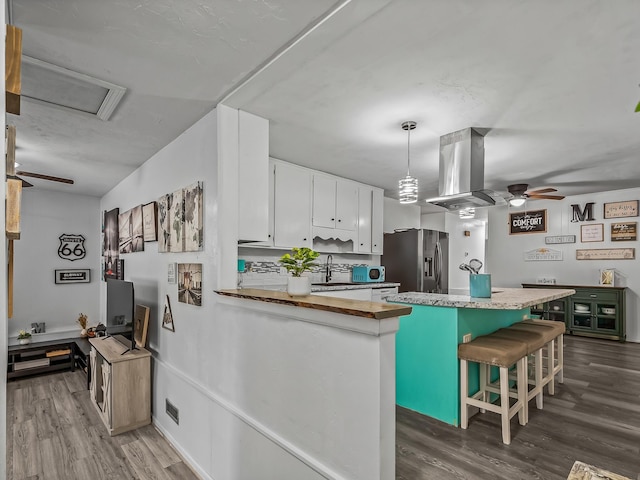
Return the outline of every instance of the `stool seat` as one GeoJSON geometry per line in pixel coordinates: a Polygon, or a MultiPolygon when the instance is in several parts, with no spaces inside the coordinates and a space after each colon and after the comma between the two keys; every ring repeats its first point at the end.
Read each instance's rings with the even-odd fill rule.
{"type": "Polygon", "coordinates": [[[547,341],[547,374],[543,378],[543,383],[548,385],[549,394],[554,396],[555,390],[554,379],[557,375],[559,383],[563,383],[563,365],[564,361],[563,344],[563,339],[566,329],[564,322],[536,319],[528,319],[518,323],[508,327],[515,330],[534,331],[541,332],[547,341]],[[556,339],[558,339],[557,344],[557,358],[555,350],[556,339]]]}
{"type": "Polygon", "coordinates": [[[544,347],[549,340],[546,339],[546,335],[542,332],[538,330],[530,330],[520,329],[502,328],[491,334],[492,337],[497,338],[503,338],[509,340],[524,342],[527,346],[527,354],[532,354],[544,347]]]}
{"type": "Polygon", "coordinates": [[[478,337],[471,342],[459,344],[458,349],[458,358],[469,361],[503,367],[508,367],[527,355],[527,345],[522,342],[495,337],[489,335],[478,337]]]}
{"type": "MultiPolygon", "coordinates": [[[[527,355],[534,355],[533,367],[532,371],[533,378],[528,378],[527,383],[527,401],[525,407],[525,422],[528,422],[529,414],[529,401],[534,398],[536,399],[536,406],[539,410],[543,408],[543,388],[548,382],[544,382],[543,371],[543,365],[542,350],[545,345],[555,337],[550,338],[544,333],[552,332],[552,328],[535,326],[531,329],[503,328],[491,334],[492,337],[509,339],[507,340],[521,341],[527,345],[527,355]],[[528,386],[532,386],[531,390],[528,386]]],[[[487,373],[480,371],[481,375],[487,375],[487,373]]]]}

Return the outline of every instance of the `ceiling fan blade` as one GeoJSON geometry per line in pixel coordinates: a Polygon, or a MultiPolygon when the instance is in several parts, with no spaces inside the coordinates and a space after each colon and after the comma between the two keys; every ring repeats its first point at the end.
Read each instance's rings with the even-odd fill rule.
{"type": "Polygon", "coordinates": [[[538,194],[554,192],[558,191],[554,188],[541,188],[543,189],[538,189],[525,192],[529,195],[534,194],[538,194]]]}
{"type": "Polygon", "coordinates": [[[29,187],[33,187],[33,184],[30,183],[21,178],[18,177],[14,175],[8,175],[10,174],[6,175],[7,179],[16,179],[21,181],[22,183],[22,187],[25,188],[29,187]]]}
{"type": "Polygon", "coordinates": [[[565,196],[557,195],[547,195],[543,194],[541,195],[537,194],[533,193],[535,194],[529,194],[528,197],[532,199],[543,199],[556,200],[560,200],[565,198],[565,196]]]}
{"type": "Polygon", "coordinates": [[[74,184],[73,180],[60,177],[50,176],[31,172],[19,171],[17,174],[24,176],[45,180],[63,183],[68,184],[74,184]]]}

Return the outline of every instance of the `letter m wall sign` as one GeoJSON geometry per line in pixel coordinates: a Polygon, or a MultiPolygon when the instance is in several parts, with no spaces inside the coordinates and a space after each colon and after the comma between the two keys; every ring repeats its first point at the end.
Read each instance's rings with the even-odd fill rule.
{"type": "Polygon", "coordinates": [[[517,234],[540,233],[545,233],[547,230],[547,209],[541,210],[509,213],[509,234],[512,235],[517,234]]]}
{"type": "Polygon", "coordinates": [[[571,204],[572,212],[572,217],[571,222],[574,223],[586,221],[594,221],[593,210],[594,202],[590,202],[585,204],[584,209],[581,210],[579,204],[571,204]]]}

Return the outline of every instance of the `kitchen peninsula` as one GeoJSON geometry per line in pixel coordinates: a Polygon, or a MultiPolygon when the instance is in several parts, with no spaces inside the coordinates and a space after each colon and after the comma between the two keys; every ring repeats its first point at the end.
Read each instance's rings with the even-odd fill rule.
{"type": "MultiPolygon", "coordinates": [[[[245,353],[237,368],[252,373],[258,381],[246,385],[245,396],[255,400],[247,416],[269,419],[269,425],[263,428],[290,453],[324,478],[368,480],[372,479],[391,480],[395,479],[395,337],[401,316],[412,312],[409,306],[313,295],[292,297],[285,292],[257,289],[217,290],[219,303],[225,306],[239,331],[245,332],[240,343],[245,353]],[[281,439],[297,439],[286,443],[281,439]]],[[[298,471],[282,472],[282,478],[307,478],[298,471]]]]}
{"type": "MultiPolygon", "coordinates": [[[[435,418],[455,426],[459,426],[459,364],[457,356],[457,347],[465,335],[470,334],[472,338],[490,333],[513,324],[530,315],[531,306],[572,295],[576,292],[571,289],[545,289],[493,288],[491,298],[473,298],[467,295],[455,295],[407,292],[389,296],[387,302],[412,305],[412,314],[400,319],[400,328],[396,336],[396,403],[401,406],[435,418]]],[[[477,365],[472,364],[469,375],[470,391],[477,391],[477,365]]]]}

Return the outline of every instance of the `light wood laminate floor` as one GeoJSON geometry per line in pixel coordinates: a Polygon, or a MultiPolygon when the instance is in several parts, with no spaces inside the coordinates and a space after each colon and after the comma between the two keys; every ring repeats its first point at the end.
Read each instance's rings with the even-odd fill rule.
{"type": "Polygon", "coordinates": [[[640,480],[640,344],[626,343],[569,336],[565,336],[565,384],[556,386],[556,395],[552,397],[544,393],[544,410],[536,410],[534,400],[530,404],[530,422],[525,426],[519,426],[516,416],[511,422],[512,442],[510,446],[502,445],[500,417],[490,413],[480,414],[471,418],[468,430],[463,430],[399,407],[397,409],[396,452],[396,480],[473,480],[477,479],[506,480],[565,480],[576,460],[634,479],[640,480]]]}
{"type": "Polygon", "coordinates": [[[86,385],[86,376],[81,370],[27,378],[11,381],[7,385],[7,480],[133,480],[195,480],[199,477],[194,475],[159,432],[151,425],[113,437],[109,436],[92,403],[86,385]]]}

